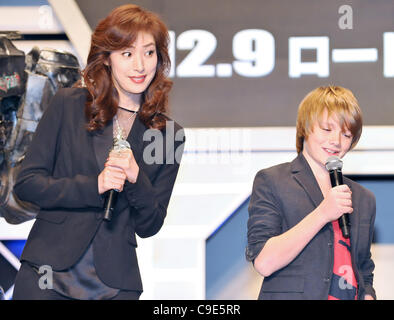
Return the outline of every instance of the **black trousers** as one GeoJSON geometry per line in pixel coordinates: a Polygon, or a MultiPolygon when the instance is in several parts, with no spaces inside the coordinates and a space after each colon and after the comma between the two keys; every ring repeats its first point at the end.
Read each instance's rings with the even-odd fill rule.
{"type": "MultiPolygon", "coordinates": [[[[13,300],[74,300],[70,298],[62,295],[51,289],[41,289],[39,286],[39,281],[40,277],[34,269],[27,263],[23,262],[20,269],[17,274],[15,284],[13,296],[13,300]]],[[[137,291],[121,291],[115,296],[110,300],[138,300],[140,296],[141,292],[137,291]]]]}

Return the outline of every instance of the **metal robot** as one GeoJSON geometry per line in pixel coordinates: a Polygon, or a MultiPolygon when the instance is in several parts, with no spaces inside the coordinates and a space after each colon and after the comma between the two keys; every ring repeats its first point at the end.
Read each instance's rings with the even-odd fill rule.
{"type": "Polygon", "coordinates": [[[14,181],[38,123],[53,96],[59,88],[72,86],[80,77],[80,68],[77,58],[70,53],[51,49],[40,49],[35,47],[26,55],[15,47],[11,40],[17,39],[21,37],[17,32],[0,32],[0,180],[0,216],[4,217],[8,223],[18,224],[35,218],[39,208],[32,204],[21,201],[12,193],[14,181]]]}

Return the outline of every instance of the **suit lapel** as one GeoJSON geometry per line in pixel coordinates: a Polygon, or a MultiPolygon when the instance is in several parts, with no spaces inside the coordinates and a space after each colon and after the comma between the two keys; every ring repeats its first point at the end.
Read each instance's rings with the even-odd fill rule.
{"type": "Polygon", "coordinates": [[[352,181],[346,177],[343,177],[343,180],[344,184],[348,185],[352,192],[353,213],[349,214],[350,230],[350,234],[351,248],[353,256],[357,258],[356,253],[356,248],[359,229],[359,219],[360,215],[358,211],[361,209],[356,205],[360,203],[360,199],[359,199],[357,194],[355,194],[355,190],[352,189],[352,181]]]}
{"type": "MultiPolygon", "coordinates": [[[[314,176],[312,171],[304,156],[300,153],[296,159],[291,163],[293,176],[296,181],[302,186],[310,199],[316,207],[324,200],[324,198],[316,179],[314,176]]],[[[354,193],[352,197],[354,211],[350,216],[351,234],[350,241],[351,239],[351,245],[353,256],[355,255],[356,249],[356,240],[358,236],[359,216],[358,212],[356,211],[360,208],[354,207],[360,201],[354,193]]],[[[347,184],[350,189],[352,184],[350,179],[344,177],[344,184],[347,184]]]]}
{"type": "Polygon", "coordinates": [[[95,154],[97,164],[100,172],[104,169],[104,165],[113,144],[113,125],[111,121],[108,125],[101,130],[94,133],[93,136],[93,146],[95,154]]]}
{"type": "MultiPolygon", "coordinates": [[[[126,140],[129,142],[134,157],[138,165],[141,167],[140,162],[143,152],[143,135],[146,129],[145,125],[141,121],[137,116],[133,124],[128,136],[126,140]]],[[[127,199],[124,192],[119,194],[118,200],[116,206],[117,206],[116,210],[121,213],[125,208],[129,206],[127,199]]]]}
{"type": "Polygon", "coordinates": [[[137,163],[139,164],[143,153],[143,135],[147,128],[146,127],[139,118],[140,117],[136,117],[127,139],[127,140],[130,144],[131,149],[133,152],[134,157],[137,163]]]}
{"type": "Polygon", "coordinates": [[[324,198],[316,179],[309,165],[301,152],[296,159],[291,163],[291,167],[294,179],[302,186],[310,199],[316,207],[322,202],[324,198]]]}

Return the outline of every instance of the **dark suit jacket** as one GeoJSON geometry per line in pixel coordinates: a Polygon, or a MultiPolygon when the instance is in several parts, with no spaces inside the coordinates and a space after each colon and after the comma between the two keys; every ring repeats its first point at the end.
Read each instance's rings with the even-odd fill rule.
{"type": "MultiPolygon", "coordinates": [[[[143,290],[135,250],[137,245],[135,233],[142,237],[148,237],[157,233],[163,224],[179,165],[173,158],[171,151],[183,152],[184,141],[177,141],[173,133],[162,130],[165,145],[162,163],[149,164],[142,159],[145,148],[151,141],[144,141],[143,136],[147,128],[137,117],[128,138],[132,150],[140,169],[136,183],[132,184],[126,181],[123,191],[119,195],[111,222],[103,221],[103,212],[104,198],[98,194],[98,175],[102,170],[112,144],[112,123],[99,132],[89,134],[85,128],[84,108],[87,90],[80,88],[69,88],[58,91],[38,125],[13,189],[19,198],[38,205],[41,209],[28,237],[21,259],[37,265],[49,265],[56,271],[64,270],[74,265],[85,251],[102,223],[106,224],[97,234],[100,238],[95,240],[94,253],[95,264],[97,273],[103,282],[111,287],[130,290],[143,290]]],[[[175,134],[183,128],[175,124],[175,134]]]]}
{"type": "MultiPolygon", "coordinates": [[[[285,232],[293,227],[318,206],[324,199],[318,184],[309,165],[303,155],[299,154],[297,158],[290,163],[281,164],[258,172],[255,179],[249,207],[247,259],[253,261],[258,255],[268,239],[285,232]]],[[[333,271],[333,232],[332,223],[327,223],[291,263],[264,279],[260,294],[258,299],[327,299],[333,271]]],[[[358,298],[362,299],[366,293],[375,297],[373,286],[373,274],[374,264],[371,258],[370,250],[373,234],[376,207],[375,198],[371,192],[344,176],[344,183],[348,185],[352,191],[352,200],[354,211],[350,216],[351,230],[351,254],[353,267],[358,283],[358,298]]]]}

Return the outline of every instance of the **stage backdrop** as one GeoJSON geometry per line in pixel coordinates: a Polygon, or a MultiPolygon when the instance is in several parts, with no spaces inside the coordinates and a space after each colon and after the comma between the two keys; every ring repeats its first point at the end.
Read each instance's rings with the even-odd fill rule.
{"type": "Polygon", "coordinates": [[[113,8],[121,4],[132,2],[159,13],[167,23],[171,31],[172,41],[171,50],[174,63],[171,73],[174,81],[174,88],[171,103],[173,117],[186,127],[207,127],[294,126],[298,104],[306,93],[318,86],[329,84],[337,84],[351,89],[357,97],[364,112],[366,125],[394,125],[394,2],[390,0],[371,1],[367,0],[339,1],[313,0],[248,0],[244,1],[234,0],[136,0],[132,1],[110,0],[96,0],[93,6],[91,0],[76,0],[92,29],[113,8]]]}

